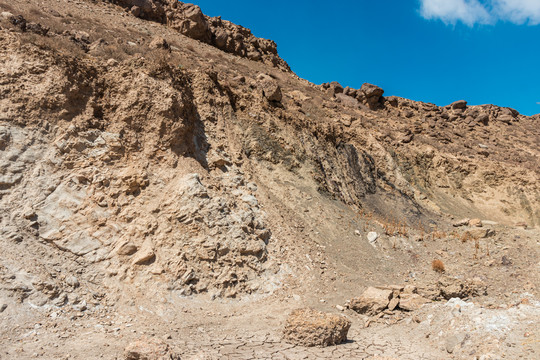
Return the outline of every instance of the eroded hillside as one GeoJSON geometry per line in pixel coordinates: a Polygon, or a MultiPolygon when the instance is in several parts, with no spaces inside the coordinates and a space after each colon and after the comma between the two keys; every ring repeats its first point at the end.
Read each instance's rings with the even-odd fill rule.
{"type": "MultiPolygon", "coordinates": [[[[294,300],[314,306],[343,302],[367,286],[412,281],[434,300],[445,298],[435,285],[439,281],[481,282],[487,291],[467,292],[466,296],[493,296],[495,303],[504,294],[523,291],[538,295],[537,226],[540,219],[539,118],[520,115],[517,111],[492,105],[470,106],[463,100],[444,107],[388,96],[377,86],[364,84],[361,89],[344,88],[336,83],[315,85],[297,77],[278,55],[275,42],[254,37],[249,30],[218,18],[208,18],[195,6],[174,1],[68,1],[48,2],[18,0],[8,3],[0,0],[0,138],[1,294],[7,305],[6,316],[27,326],[30,315],[21,310],[30,306],[62,329],[74,320],[89,324],[101,317],[141,319],[136,331],[160,333],[169,327],[166,315],[186,324],[175,329],[181,337],[200,325],[230,334],[235,326],[213,316],[238,317],[243,330],[261,331],[248,318],[266,316],[257,304],[277,312],[268,323],[277,324],[284,315],[277,309],[294,307],[294,300]],[[429,268],[434,256],[446,261],[448,281],[429,268]],[[210,308],[203,316],[183,317],[200,306],[210,308]],[[162,318],[158,321],[139,314],[136,306],[162,318]],[[479,229],[461,218],[484,219],[479,229]]],[[[121,342],[117,336],[114,347],[97,353],[115,357],[121,342]]],[[[440,355],[427,339],[422,342],[428,354],[440,355]]],[[[19,339],[21,334],[4,323],[6,335],[19,339]]],[[[127,328],[109,325],[116,335],[127,328]]],[[[11,356],[20,350],[15,344],[7,350],[11,356]]],[[[49,342],[40,355],[52,354],[49,342]]],[[[75,339],[68,335],[65,346],[70,347],[75,339]]],[[[35,347],[23,348],[23,359],[35,347]]]]}

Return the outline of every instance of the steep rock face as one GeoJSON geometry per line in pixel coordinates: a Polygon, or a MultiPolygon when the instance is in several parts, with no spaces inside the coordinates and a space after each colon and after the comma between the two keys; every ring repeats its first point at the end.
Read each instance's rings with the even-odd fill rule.
{"type": "Polygon", "coordinates": [[[255,37],[250,30],[217,17],[209,17],[203,14],[201,10],[197,5],[179,2],[175,0],[115,0],[116,3],[130,10],[131,14],[137,17],[162,23],[189,37],[214,46],[221,50],[255,61],[260,61],[290,72],[289,67],[285,61],[278,56],[277,46],[274,41],[255,37]]]}
{"type": "MultiPolygon", "coordinates": [[[[1,124],[3,169],[1,200],[3,216],[4,236],[25,233],[80,258],[82,262],[99,264],[120,279],[134,278],[142,282],[149,280],[148,276],[162,276],[162,287],[185,294],[211,291],[218,296],[235,296],[238,291],[247,292],[258,290],[262,285],[260,274],[268,267],[266,245],[272,234],[265,224],[265,217],[242,172],[216,149],[209,150],[206,134],[212,132],[213,122],[228,116],[226,104],[223,109],[208,106],[207,95],[213,92],[212,105],[227,99],[216,85],[214,76],[201,72],[188,73],[166,67],[157,75],[139,70],[148,66],[144,61],[125,65],[107,66],[52,57],[37,49],[22,48],[7,55],[5,45],[1,57],[17,64],[15,72],[10,66],[2,68],[3,81],[0,91],[9,91],[11,96],[2,100],[3,117],[9,121],[1,124]],[[218,178],[202,179],[196,172],[207,173],[207,168],[228,164],[228,171],[218,178]],[[25,129],[20,125],[30,125],[29,117],[37,120],[33,128],[25,129]],[[44,81],[44,74],[53,74],[56,82],[44,81]],[[34,99],[24,107],[17,105],[28,98],[34,99]]],[[[13,35],[2,33],[3,44],[15,44],[13,35]]]]}

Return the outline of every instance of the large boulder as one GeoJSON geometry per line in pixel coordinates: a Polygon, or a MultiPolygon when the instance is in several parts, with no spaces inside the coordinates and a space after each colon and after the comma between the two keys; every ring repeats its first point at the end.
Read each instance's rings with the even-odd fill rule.
{"type": "Polygon", "coordinates": [[[393,291],[388,289],[379,289],[372,287],[368,287],[361,296],[357,298],[353,298],[350,305],[352,309],[359,313],[370,315],[375,315],[386,309],[392,299],[393,291]]]}
{"type": "Polygon", "coordinates": [[[343,316],[339,315],[324,313],[312,309],[306,308],[293,311],[287,320],[284,331],[284,337],[285,341],[296,345],[312,347],[317,346],[323,347],[324,346],[336,345],[346,341],[348,331],[352,323],[343,316]]]}
{"type": "Polygon", "coordinates": [[[367,83],[364,83],[361,88],[360,91],[363,96],[366,103],[371,109],[375,109],[379,106],[382,96],[384,93],[383,89],[375,85],[367,83]]]}
{"type": "Polygon", "coordinates": [[[449,106],[453,109],[466,109],[467,107],[467,101],[463,100],[459,100],[454,102],[449,106]]]}
{"type": "Polygon", "coordinates": [[[124,360],[180,360],[180,356],[171,351],[166,343],[158,339],[150,339],[146,337],[143,337],[131,343],[125,348],[124,355],[124,360]]]}
{"type": "Polygon", "coordinates": [[[275,80],[274,80],[269,76],[265,74],[259,74],[257,77],[258,82],[258,86],[261,90],[262,94],[268,101],[273,102],[281,102],[282,98],[282,92],[280,87],[275,80]]]}

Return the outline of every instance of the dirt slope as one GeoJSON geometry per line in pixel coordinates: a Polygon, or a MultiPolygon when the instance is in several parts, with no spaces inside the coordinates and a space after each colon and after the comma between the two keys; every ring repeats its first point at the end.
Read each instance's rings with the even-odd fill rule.
{"type": "Polygon", "coordinates": [[[367,83],[360,89],[343,88],[337,83],[315,85],[297,77],[279,56],[274,42],[254,37],[249,30],[220,19],[205,17],[196,6],[168,1],[51,1],[17,0],[0,4],[0,289],[2,358],[99,358],[121,358],[124,346],[142,333],[166,339],[180,354],[223,358],[366,357],[380,355],[406,359],[533,357],[539,350],[538,253],[540,210],[539,119],[492,105],[470,106],[462,101],[443,107],[383,95],[383,90],[367,83]],[[440,301],[414,315],[385,314],[376,325],[365,326],[367,319],[347,309],[353,341],[331,351],[290,347],[279,338],[284,318],[294,307],[309,306],[339,313],[335,306],[359,295],[366,286],[412,283],[429,295],[440,281],[470,281],[487,290],[466,295],[476,302],[459,303],[467,317],[449,311],[455,302],[440,301]],[[444,276],[430,270],[434,257],[447,264],[444,276]],[[463,218],[480,218],[482,228],[456,223],[463,218]],[[450,352],[439,344],[457,338],[461,344],[450,352]],[[473,327],[479,317],[495,327],[473,327]],[[377,232],[377,240],[367,241],[368,232],[377,232]]]}

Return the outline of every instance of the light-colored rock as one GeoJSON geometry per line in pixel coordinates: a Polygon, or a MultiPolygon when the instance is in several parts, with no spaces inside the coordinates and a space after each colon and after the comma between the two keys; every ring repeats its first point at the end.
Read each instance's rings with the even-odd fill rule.
{"type": "Polygon", "coordinates": [[[430,302],[430,300],[423,297],[417,294],[406,294],[404,293],[400,295],[399,304],[399,308],[408,311],[412,311],[417,310],[423,305],[430,302]]]}
{"type": "Polygon", "coordinates": [[[468,225],[472,227],[481,227],[483,226],[482,221],[481,219],[476,218],[474,219],[469,220],[468,225]]]}
{"type": "Polygon", "coordinates": [[[388,306],[388,310],[393,311],[398,305],[400,301],[398,297],[393,297],[391,301],[390,301],[388,306]]]}
{"type": "Polygon", "coordinates": [[[468,225],[470,220],[469,218],[465,218],[457,221],[452,224],[455,227],[467,226],[468,225]]]}
{"type": "Polygon", "coordinates": [[[137,252],[138,249],[136,245],[135,245],[130,241],[124,243],[118,248],[117,253],[119,255],[131,255],[137,252]]]}
{"type": "Polygon", "coordinates": [[[129,344],[124,351],[124,360],[180,360],[180,356],[172,353],[167,344],[162,340],[155,338],[150,339],[144,336],[136,341],[129,344]]]}
{"type": "Polygon", "coordinates": [[[134,256],[132,262],[132,264],[136,265],[140,265],[150,261],[155,258],[154,248],[151,240],[147,238],[141,247],[134,256]]]}
{"type": "Polygon", "coordinates": [[[359,313],[370,315],[375,315],[381,312],[388,306],[393,294],[392,290],[379,289],[372,287],[368,287],[361,296],[357,298],[353,298],[351,301],[350,307],[354,310],[359,313]]]}
{"type": "Polygon", "coordinates": [[[311,309],[307,308],[293,311],[287,320],[284,331],[284,340],[292,344],[311,347],[314,346],[325,346],[336,345],[346,341],[348,331],[352,323],[343,316],[339,315],[324,313],[311,309]]]}
{"type": "Polygon", "coordinates": [[[459,333],[461,334],[456,334],[449,337],[445,339],[445,348],[448,353],[453,353],[456,347],[463,342],[466,337],[464,333],[459,333]]]}
{"type": "Polygon", "coordinates": [[[371,243],[375,243],[379,236],[376,232],[369,232],[367,235],[367,240],[371,243]]]}
{"type": "Polygon", "coordinates": [[[4,19],[9,20],[15,17],[14,16],[12,13],[5,11],[4,11],[0,13],[0,17],[2,17],[4,19]]]}
{"type": "Polygon", "coordinates": [[[67,276],[65,280],[66,284],[74,288],[79,287],[79,285],[80,285],[78,280],[77,277],[73,276],[67,276]]]}

